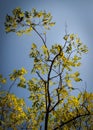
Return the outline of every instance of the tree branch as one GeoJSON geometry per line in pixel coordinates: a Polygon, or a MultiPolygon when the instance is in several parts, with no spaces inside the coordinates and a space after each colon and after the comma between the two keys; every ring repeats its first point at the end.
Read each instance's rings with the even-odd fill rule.
{"type": "Polygon", "coordinates": [[[32,26],[31,26],[33,29],[42,40],[45,46],[47,47],[44,39],[36,29],[37,28],[35,28],[32,26]]]}
{"type": "Polygon", "coordinates": [[[11,90],[11,89],[15,83],[16,81],[16,79],[15,79],[12,84],[11,84],[9,88],[8,93],[9,95],[9,93],[11,90]]]}
{"type": "Polygon", "coordinates": [[[50,78],[51,81],[53,79],[56,78],[62,74],[62,72],[50,78]]]}
{"type": "Polygon", "coordinates": [[[36,72],[39,78],[44,82],[46,81],[41,77],[42,76],[38,73],[40,72],[36,72]]]}
{"type": "Polygon", "coordinates": [[[81,117],[89,116],[90,114],[91,113],[86,113],[88,114],[79,115],[65,122],[64,122],[52,130],[58,130],[56,129],[60,128],[65,125],[81,117]]]}
{"type": "Polygon", "coordinates": [[[64,99],[60,99],[62,100],[58,100],[58,102],[48,111],[50,112],[55,109],[55,108],[60,102],[61,101],[64,99]]]}

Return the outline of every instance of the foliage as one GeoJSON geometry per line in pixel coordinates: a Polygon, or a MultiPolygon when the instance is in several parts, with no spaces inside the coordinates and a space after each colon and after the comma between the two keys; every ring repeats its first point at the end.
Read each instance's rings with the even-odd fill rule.
{"type": "MultiPolygon", "coordinates": [[[[71,92],[75,91],[76,89],[73,84],[76,82],[82,81],[81,77],[79,72],[74,69],[80,66],[81,62],[82,54],[87,53],[88,49],[81,41],[79,37],[75,34],[67,34],[63,37],[64,41],[64,44],[61,43],[53,44],[49,50],[46,40],[46,34],[50,27],[54,26],[55,22],[52,22],[52,18],[51,14],[44,11],[38,11],[34,9],[30,12],[26,11],[24,12],[18,7],[12,11],[12,16],[6,15],[5,29],[7,33],[11,32],[15,32],[19,36],[24,34],[28,34],[33,31],[37,34],[42,41],[42,45],[40,49],[36,43],[32,43],[30,54],[29,53],[30,58],[33,58],[33,67],[31,71],[33,78],[27,80],[24,76],[28,71],[23,67],[19,70],[14,70],[12,74],[9,75],[14,84],[16,81],[18,87],[27,88],[30,93],[29,99],[32,105],[31,107],[27,107],[23,99],[20,99],[13,94],[10,93],[11,85],[8,92],[1,91],[0,96],[1,100],[0,103],[0,107],[1,129],[6,129],[10,128],[16,130],[22,129],[29,130],[27,129],[36,130],[60,130],[83,129],[85,130],[93,128],[93,94],[86,91],[80,93],[76,96],[71,95],[71,92]],[[43,28],[42,33],[38,31],[38,27],[43,28]],[[15,80],[20,79],[17,81],[15,80]]],[[[0,83],[4,83],[7,81],[0,74],[0,83]]]]}
{"type": "Polygon", "coordinates": [[[24,123],[24,119],[26,118],[26,114],[24,110],[25,104],[23,99],[20,99],[13,94],[8,93],[4,91],[0,92],[0,100],[1,98],[0,103],[0,119],[1,117],[0,124],[1,124],[0,128],[1,130],[11,128],[15,130],[20,126],[20,124],[24,123]]]}
{"type": "Polygon", "coordinates": [[[3,78],[2,74],[0,74],[0,82],[1,84],[5,84],[6,82],[6,78],[3,78]]]}

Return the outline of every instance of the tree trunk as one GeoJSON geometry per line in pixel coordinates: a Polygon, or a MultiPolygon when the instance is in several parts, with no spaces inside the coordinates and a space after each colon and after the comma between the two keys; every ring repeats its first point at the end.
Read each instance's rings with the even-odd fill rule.
{"type": "Polygon", "coordinates": [[[45,118],[45,130],[48,130],[48,122],[49,112],[47,111],[45,118]]]}

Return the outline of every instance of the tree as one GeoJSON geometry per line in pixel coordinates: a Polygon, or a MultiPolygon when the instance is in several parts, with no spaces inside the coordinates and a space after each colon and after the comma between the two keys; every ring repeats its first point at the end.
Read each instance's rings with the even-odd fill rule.
{"type": "MultiPolygon", "coordinates": [[[[88,49],[87,49],[86,45],[83,44],[78,36],[74,34],[65,34],[64,38],[64,44],[53,44],[50,49],[47,44],[46,37],[47,30],[51,27],[55,25],[55,22],[52,22],[52,17],[50,13],[46,13],[46,11],[38,11],[34,9],[30,12],[27,11],[23,12],[21,8],[17,8],[12,11],[12,16],[6,14],[5,30],[7,33],[11,32],[15,32],[18,36],[22,36],[24,34],[28,34],[34,31],[41,40],[43,45],[39,49],[36,43],[32,43],[30,54],[29,53],[30,58],[33,58],[33,68],[31,71],[33,78],[26,80],[25,76],[23,76],[27,73],[27,69],[23,68],[16,70],[16,69],[9,75],[12,82],[11,86],[9,87],[9,91],[1,91],[0,94],[0,124],[1,124],[0,128],[3,129],[23,130],[62,130],[81,129],[88,130],[92,130],[93,126],[93,94],[86,91],[79,91],[77,96],[70,94],[74,91],[79,88],[74,87],[74,82],[81,82],[80,73],[74,69],[82,65],[80,61],[82,57],[82,54],[87,53],[88,49]],[[29,90],[30,94],[29,100],[31,100],[31,107],[26,106],[24,99],[20,99],[10,92],[11,88],[16,82],[18,87],[21,87],[29,90]],[[42,26],[42,30],[38,28],[42,26]]],[[[0,74],[0,83],[6,83],[6,79],[0,74]]]]}

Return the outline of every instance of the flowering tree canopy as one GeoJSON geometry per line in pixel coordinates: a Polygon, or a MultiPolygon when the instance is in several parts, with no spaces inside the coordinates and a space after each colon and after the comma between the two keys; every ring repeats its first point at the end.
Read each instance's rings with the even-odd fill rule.
{"type": "MultiPolygon", "coordinates": [[[[52,21],[52,17],[51,13],[47,13],[46,11],[38,11],[34,9],[30,12],[27,11],[23,12],[21,8],[18,7],[12,11],[12,15],[6,15],[5,30],[7,33],[12,32],[16,33],[18,36],[22,36],[24,34],[30,34],[33,30],[41,40],[42,44],[41,48],[36,45],[38,44],[33,42],[31,46],[31,50],[29,55],[33,60],[33,67],[31,71],[32,78],[28,80],[25,78],[28,71],[23,67],[20,69],[15,69],[9,76],[12,83],[9,87],[9,91],[1,91],[0,94],[0,129],[2,130],[6,129],[7,130],[10,128],[14,130],[61,130],[82,129],[86,130],[88,129],[92,130],[93,126],[93,94],[86,91],[81,92],[80,90],[77,97],[71,94],[74,91],[79,88],[74,87],[75,82],[81,82],[82,80],[80,76],[80,72],[74,70],[81,65],[82,54],[87,53],[88,49],[81,41],[77,34],[67,34],[63,35],[64,43],[53,44],[49,49],[47,41],[47,30],[52,29],[50,28],[56,24],[52,21]],[[30,93],[29,100],[31,100],[31,107],[26,106],[26,104],[23,99],[18,98],[18,97],[10,92],[10,90],[16,82],[17,86],[26,89],[28,89],[30,93]],[[42,27],[42,30],[38,29],[42,27]]],[[[0,84],[7,83],[6,79],[0,74],[0,84]]]]}

